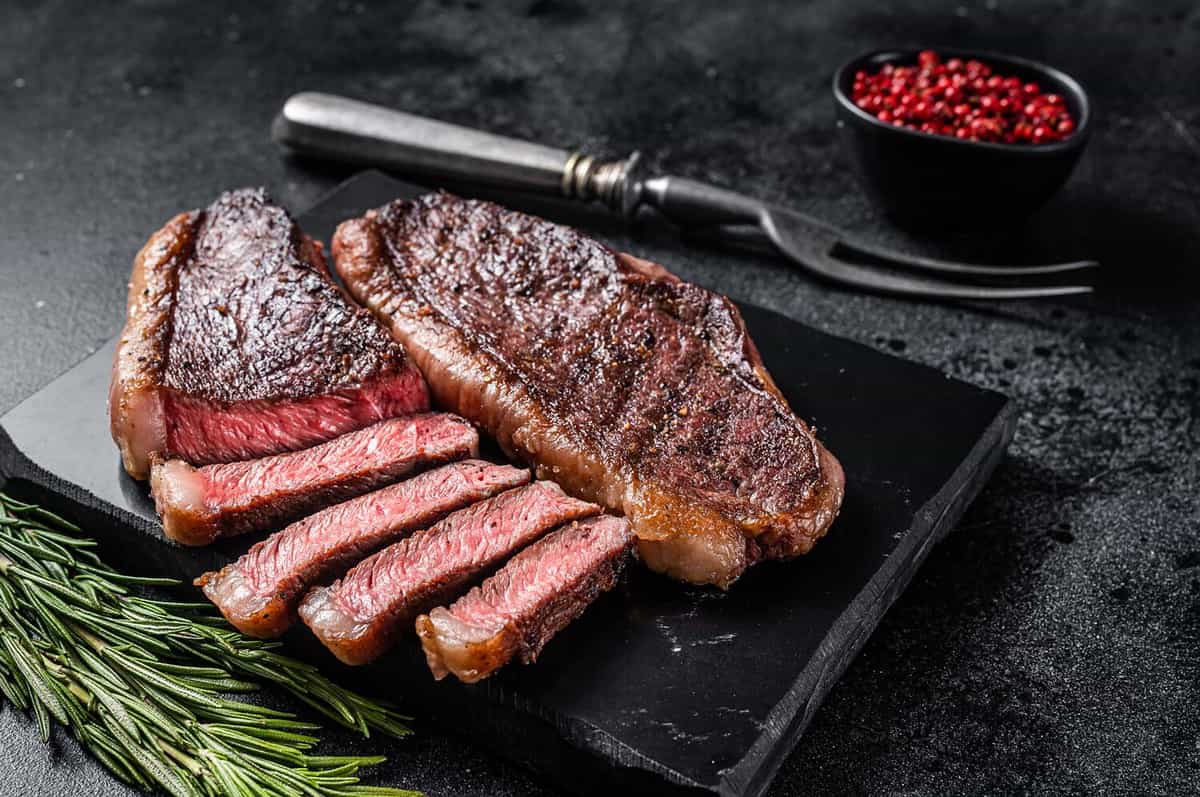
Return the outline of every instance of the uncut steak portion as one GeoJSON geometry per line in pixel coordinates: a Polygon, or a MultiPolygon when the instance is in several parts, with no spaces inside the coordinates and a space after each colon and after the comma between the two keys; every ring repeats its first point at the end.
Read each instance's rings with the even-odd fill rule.
{"type": "Polygon", "coordinates": [[[455,512],[437,524],[388,547],[359,563],[338,582],[311,590],[300,605],[300,617],[342,662],[352,665],[368,663],[387,650],[402,631],[411,630],[416,616],[450,599],[476,577],[558,525],[600,513],[600,507],[569,497],[553,482],[539,481],[455,512]]]}
{"type": "Polygon", "coordinates": [[[627,520],[607,515],[575,522],[553,532],[524,549],[488,579],[447,608],[439,607],[417,618],[416,627],[431,670],[438,681],[451,673],[468,684],[486,678],[518,655],[522,663],[532,663],[549,640],[580,615],[599,595],[613,587],[627,560],[635,539],[627,520]]]}
{"type": "Polygon", "coordinates": [[[386,418],[428,408],[428,394],[420,374],[407,359],[404,351],[367,312],[354,306],[330,278],[319,245],[302,233],[284,209],[271,203],[263,189],[226,192],[210,208],[179,214],[153,235],[135,258],[129,287],[126,324],[116,349],[109,400],[111,431],[130,476],[147,479],[152,458],[179,458],[194,464],[235,461],[306,447],[386,418]]]}
{"type": "Polygon", "coordinates": [[[218,572],[205,573],[195,582],[233,625],[246,634],[262,638],[278,637],[294,622],[298,604],[308,588],[338,575],[371,553],[437,521],[450,512],[528,482],[530,472],[510,466],[470,460],[450,464],[328,508],[295,523],[252,547],[245,555],[218,572]]]}
{"type": "Polygon", "coordinates": [[[492,204],[436,193],[413,200],[399,200],[340,226],[333,242],[336,268],[352,294],[389,326],[425,374],[436,400],[491,432],[510,455],[536,465],[538,477],[557,480],[568,492],[628,516],[639,539],[640,556],[652,568],[691,582],[728,586],[755,560],[804,554],[825,533],[840,508],[845,478],[837,461],[793,413],[768,374],[735,306],[728,299],[677,279],[662,267],[615,252],[574,230],[492,204]]]}
{"type": "Polygon", "coordinates": [[[167,537],[187,545],[207,545],[216,539],[280,526],[321,508],[383,486],[419,469],[475,455],[478,451],[478,433],[468,422],[454,415],[434,413],[394,418],[347,434],[308,449],[251,460],[195,468],[178,459],[152,465],[151,491],[167,537]]]}

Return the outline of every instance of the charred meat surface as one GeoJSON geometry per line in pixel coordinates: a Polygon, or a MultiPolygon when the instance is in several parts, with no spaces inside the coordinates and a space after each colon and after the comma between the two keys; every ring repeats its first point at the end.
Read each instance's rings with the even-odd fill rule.
{"type": "Polygon", "coordinates": [[[726,298],[680,280],[660,266],[615,252],[574,230],[492,204],[436,193],[414,200],[400,200],[341,225],[332,244],[338,272],[353,295],[386,323],[424,372],[436,401],[489,430],[510,455],[536,465],[538,477],[554,479],[572,494],[628,516],[638,537],[641,557],[652,568],[690,582],[729,586],[752,562],[805,554],[827,530],[839,510],[845,482],[840,465],[789,407],[768,374],[735,306],[726,298]]]}
{"type": "Polygon", "coordinates": [[[361,562],[331,586],[312,589],[299,608],[300,617],[342,662],[353,665],[368,663],[386,651],[402,631],[411,630],[416,616],[450,599],[487,570],[558,525],[600,513],[600,507],[569,497],[553,482],[539,481],[455,512],[441,522],[392,545],[361,562]]]}
{"type": "Polygon", "coordinates": [[[578,616],[602,593],[612,588],[624,566],[635,540],[626,519],[606,515],[568,524],[528,546],[491,577],[447,608],[439,607],[416,619],[416,627],[431,670],[438,681],[451,673],[468,684],[486,678],[515,657],[528,664],[534,661],[546,643],[578,616]]]}
{"type": "Polygon", "coordinates": [[[134,261],[129,288],[126,324],[116,350],[109,402],[111,430],[130,476],[147,479],[152,459],[179,458],[196,465],[241,460],[306,447],[383,419],[428,408],[426,385],[400,345],[363,309],[355,307],[329,276],[319,245],[301,232],[285,209],[272,204],[263,190],[245,189],[224,194],[209,208],[177,215],[149,239],[134,261]]]}
{"type": "Polygon", "coordinates": [[[295,523],[252,547],[245,555],[218,572],[206,573],[195,581],[230,622],[245,634],[261,638],[273,638],[282,635],[295,620],[297,607],[307,588],[337,576],[365,557],[416,530],[426,528],[449,513],[529,482],[529,471],[475,460],[452,463],[328,508],[295,523]]]}
{"type": "Polygon", "coordinates": [[[154,463],[151,474],[151,491],[168,537],[187,545],[205,545],[221,537],[278,527],[321,508],[391,483],[413,471],[478,454],[478,433],[467,421],[450,414],[421,414],[386,420],[307,449],[250,460],[195,468],[179,459],[154,463]]]}

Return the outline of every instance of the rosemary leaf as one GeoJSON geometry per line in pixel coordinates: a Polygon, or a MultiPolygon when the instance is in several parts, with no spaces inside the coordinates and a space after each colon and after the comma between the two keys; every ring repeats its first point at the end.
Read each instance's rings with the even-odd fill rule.
{"type": "Polygon", "coordinates": [[[140,744],[122,729],[119,723],[107,713],[101,711],[101,718],[123,749],[151,778],[175,797],[192,797],[195,793],[179,775],[177,771],[150,748],[140,744]]]}
{"type": "Polygon", "coordinates": [[[285,711],[233,700],[229,695],[272,683],[338,723],[365,734],[374,729],[400,738],[410,732],[394,709],[337,686],[311,666],[282,655],[276,643],[248,638],[229,628],[208,604],[160,600],[130,591],[148,586],[175,585],[175,581],[128,576],[111,570],[95,553],[96,544],[63,518],[0,493],[0,694],[16,707],[33,713],[43,738],[48,740],[54,721],[66,727],[116,778],[146,791],[161,789],[178,797],[233,795],[408,797],[415,792],[359,783],[359,769],[382,762],[378,756],[315,756],[310,752],[318,742],[317,726],[285,711]]]}
{"type": "MultiPolygon", "coordinates": [[[[31,691],[36,698],[35,706],[40,705],[51,715],[62,724],[68,724],[67,716],[56,695],[47,682],[48,675],[39,668],[32,654],[24,648],[16,636],[10,633],[4,633],[2,639],[6,650],[31,691]]],[[[48,723],[44,723],[42,734],[44,741],[49,739],[48,723]]],[[[43,724],[40,716],[38,724],[43,724]]]]}

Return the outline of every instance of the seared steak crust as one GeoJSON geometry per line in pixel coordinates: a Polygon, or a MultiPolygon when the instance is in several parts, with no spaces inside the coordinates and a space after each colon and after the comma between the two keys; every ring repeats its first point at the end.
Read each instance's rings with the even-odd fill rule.
{"type": "Polygon", "coordinates": [[[196,227],[193,254],[179,270],[163,382],[169,387],[186,394],[224,403],[260,400],[301,399],[359,386],[383,373],[402,371],[407,367],[405,353],[368,314],[346,301],[339,288],[330,280],[318,246],[301,232],[286,210],[271,203],[263,189],[235,191],[222,195],[204,214],[196,227]]]}
{"type": "Polygon", "coordinates": [[[581,614],[602,593],[612,588],[621,572],[635,541],[627,520],[607,515],[568,524],[525,548],[496,573],[447,608],[439,607],[417,618],[416,625],[431,671],[439,681],[450,673],[469,684],[487,677],[517,656],[525,664],[532,663],[549,640],[581,614]]]}
{"type": "Polygon", "coordinates": [[[112,431],[130,475],[146,479],[151,457],[179,456],[195,464],[241,459],[306,446],[386,417],[426,408],[428,394],[401,347],[364,311],[355,307],[330,279],[319,246],[300,231],[285,209],[272,204],[262,189],[227,192],[206,210],[179,214],[149,240],[135,260],[130,285],[126,326],[116,352],[110,400],[112,431]]]}
{"type": "Polygon", "coordinates": [[[422,369],[437,400],[492,432],[509,454],[536,465],[539,477],[556,479],[569,492],[627,515],[639,537],[642,557],[653,568],[696,583],[729,585],[757,558],[786,558],[807,552],[830,525],[840,506],[844,478],[837,462],[790,409],[766,371],[735,306],[728,299],[677,279],[662,267],[615,252],[576,231],[491,204],[439,193],[391,204],[340,226],[333,244],[336,267],[352,294],[387,323],[422,369]]]}

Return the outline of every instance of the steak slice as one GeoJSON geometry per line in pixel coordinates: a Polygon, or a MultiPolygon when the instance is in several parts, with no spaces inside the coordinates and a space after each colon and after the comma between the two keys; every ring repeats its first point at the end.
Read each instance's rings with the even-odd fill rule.
{"type": "Polygon", "coordinates": [[[388,547],[359,563],[338,582],[311,590],[300,605],[300,617],[342,662],[352,665],[365,664],[385,652],[404,629],[411,629],[416,616],[450,599],[476,577],[559,524],[599,513],[601,508],[569,497],[555,483],[539,481],[455,512],[441,522],[388,547]]]}
{"type": "Polygon", "coordinates": [[[147,479],[152,458],[180,458],[195,464],[236,461],[306,447],[386,418],[427,409],[427,388],[403,350],[366,311],[355,307],[330,278],[319,245],[300,231],[285,209],[272,204],[262,189],[227,192],[206,210],[179,214],[152,236],[134,260],[129,289],[126,324],[116,350],[109,400],[111,430],[130,476],[147,479]]]}
{"type": "Polygon", "coordinates": [[[316,510],[391,483],[415,470],[478,454],[478,433],[471,425],[454,414],[425,414],[387,420],[342,436],[309,449],[245,461],[195,468],[180,460],[157,462],[152,466],[151,491],[168,537],[186,545],[206,545],[218,538],[280,526],[316,510]]]}
{"type": "Polygon", "coordinates": [[[439,681],[449,673],[470,684],[487,677],[518,655],[523,663],[532,663],[549,640],[581,614],[602,593],[612,588],[623,568],[635,539],[625,519],[606,515],[569,524],[525,548],[496,573],[447,608],[439,607],[417,618],[416,625],[431,671],[439,681]]]}
{"type": "Polygon", "coordinates": [[[418,529],[425,528],[450,512],[528,482],[529,471],[473,460],[450,464],[328,508],[295,523],[252,547],[245,555],[218,572],[205,573],[195,582],[233,625],[251,637],[270,638],[282,635],[295,620],[297,607],[307,588],[339,575],[366,556],[418,529]]]}
{"type": "Polygon", "coordinates": [[[508,454],[536,465],[538,477],[556,479],[568,492],[628,516],[638,537],[641,557],[652,568],[690,582],[729,586],[751,563],[764,558],[788,558],[807,552],[829,527],[840,507],[845,479],[837,461],[792,412],[766,370],[735,306],[726,298],[679,280],[660,266],[617,253],[574,230],[492,204],[436,193],[413,200],[399,200],[341,225],[332,243],[338,272],[353,295],[388,324],[424,373],[436,400],[493,433],[508,454]]]}

